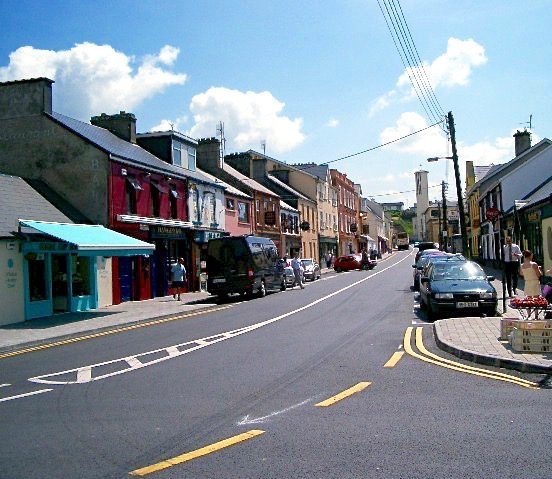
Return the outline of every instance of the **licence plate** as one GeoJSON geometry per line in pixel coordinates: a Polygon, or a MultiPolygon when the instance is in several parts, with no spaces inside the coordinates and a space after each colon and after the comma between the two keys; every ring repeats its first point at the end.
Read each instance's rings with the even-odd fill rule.
{"type": "Polygon", "coordinates": [[[478,306],[478,302],[457,302],[457,308],[477,308],[478,306]]]}
{"type": "Polygon", "coordinates": [[[213,283],[224,283],[226,282],[225,278],[215,278],[214,280],[213,278],[213,283]]]}

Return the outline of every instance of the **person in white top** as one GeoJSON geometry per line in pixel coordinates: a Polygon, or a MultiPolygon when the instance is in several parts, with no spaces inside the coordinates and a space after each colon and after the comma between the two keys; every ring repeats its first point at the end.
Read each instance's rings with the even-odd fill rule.
{"type": "Polygon", "coordinates": [[[541,295],[540,277],[542,276],[542,268],[535,262],[533,262],[533,256],[530,250],[523,251],[524,260],[520,269],[520,273],[523,277],[525,281],[524,291],[527,296],[537,296],[541,295]]]}
{"type": "Polygon", "coordinates": [[[176,299],[181,300],[181,293],[185,285],[186,279],[186,269],[184,265],[184,258],[179,258],[177,263],[176,263],[171,267],[172,285],[175,290],[172,298],[176,299]]]}
{"type": "Polygon", "coordinates": [[[297,252],[291,262],[291,267],[292,267],[295,279],[292,288],[297,284],[299,285],[301,289],[304,289],[303,280],[302,282],[303,276],[303,272],[304,268],[299,258],[299,254],[297,252]]]}
{"type": "Polygon", "coordinates": [[[512,297],[512,289],[514,295],[517,294],[519,267],[519,260],[522,256],[522,253],[518,245],[512,243],[512,238],[508,236],[506,239],[506,243],[503,247],[503,257],[505,274],[508,293],[509,297],[512,297]]]}

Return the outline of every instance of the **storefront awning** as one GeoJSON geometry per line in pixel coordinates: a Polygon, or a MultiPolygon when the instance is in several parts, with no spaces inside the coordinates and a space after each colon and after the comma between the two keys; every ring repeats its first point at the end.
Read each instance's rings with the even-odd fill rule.
{"type": "Polygon", "coordinates": [[[388,241],[388,238],[383,236],[379,236],[378,234],[378,238],[385,241],[388,241]]]}
{"type": "Polygon", "coordinates": [[[119,256],[148,255],[152,253],[155,248],[155,245],[145,242],[111,230],[99,225],[90,225],[46,222],[20,219],[19,222],[20,227],[28,227],[68,244],[72,246],[71,250],[82,256],[119,256]]]}
{"type": "Polygon", "coordinates": [[[375,242],[375,240],[371,237],[368,235],[362,235],[360,236],[368,242],[375,242]]]}

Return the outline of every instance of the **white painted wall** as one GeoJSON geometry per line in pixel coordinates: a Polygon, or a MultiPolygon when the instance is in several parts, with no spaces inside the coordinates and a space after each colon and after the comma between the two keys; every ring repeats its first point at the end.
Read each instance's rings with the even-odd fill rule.
{"type": "Polygon", "coordinates": [[[98,308],[113,305],[112,275],[112,258],[106,258],[99,256],[97,259],[97,278],[98,300],[98,308]]]}
{"type": "Polygon", "coordinates": [[[10,324],[24,321],[24,293],[23,256],[19,251],[19,241],[0,240],[0,325],[10,324]]]}

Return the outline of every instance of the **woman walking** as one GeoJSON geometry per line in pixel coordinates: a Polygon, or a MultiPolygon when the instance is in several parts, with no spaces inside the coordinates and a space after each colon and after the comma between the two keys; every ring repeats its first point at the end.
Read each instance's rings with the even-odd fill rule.
{"type": "Polygon", "coordinates": [[[525,282],[524,293],[525,291],[526,296],[537,296],[541,295],[540,278],[542,275],[541,267],[536,263],[532,261],[533,257],[532,252],[526,249],[523,253],[523,262],[520,268],[520,275],[524,278],[525,282]]]}

